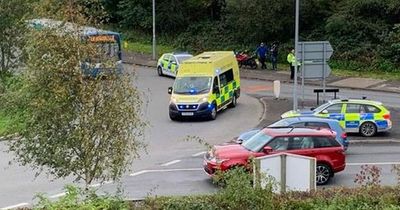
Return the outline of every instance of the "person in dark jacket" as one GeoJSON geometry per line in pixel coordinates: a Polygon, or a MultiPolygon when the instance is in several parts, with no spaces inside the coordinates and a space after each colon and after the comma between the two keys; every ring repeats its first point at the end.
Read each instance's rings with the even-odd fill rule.
{"type": "Polygon", "coordinates": [[[261,43],[257,49],[256,52],[259,60],[261,64],[261,69],[267,69],[266,63],[266,59],[268,51],[268,50],[264,43],[261,43]]]}
{"type": "Polygon", "coordinates": [[[273,43],[273,45],[271,47],[271,56],[272,70],[277,70],[277,66],[278,54],[278,47],[277,43],[273,43]]]}

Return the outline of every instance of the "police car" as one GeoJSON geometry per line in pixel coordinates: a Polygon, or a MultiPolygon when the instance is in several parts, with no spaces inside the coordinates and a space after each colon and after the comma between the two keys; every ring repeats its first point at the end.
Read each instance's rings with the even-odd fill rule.
{"type": "Polygon", "coordinates": [[[177,71],[178,73],[179,66],[183,61],[193,57],[193,55],[186,53],[164,53],[159,59],[157,65],[157,71],[159,76],[167,75],[168,76],[176,77],[177,71]]]}
{"type": "Polygon", "coordinates": [[[332,100],[310,111],[288,111],[280,116],[283,118],[298,116],[314,116],[325,117],[338,120],[341,126],[349,133],[359,133],[364,136],[368,137],[373,136],[378,132],[383,132],[391,130],[392,125],[390,113],[380,102],[368,100],[346,99],[342,100],[332,100]]]}

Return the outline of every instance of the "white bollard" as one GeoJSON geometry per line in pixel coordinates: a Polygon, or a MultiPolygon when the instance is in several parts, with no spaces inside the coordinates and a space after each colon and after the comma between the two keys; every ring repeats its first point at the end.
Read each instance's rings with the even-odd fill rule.
{"type": "Polygon", "coordinates": [[[278,99],[280,95],[280,82],[279,80],[275,80],[273,83],[273,90],[275,98],[276,99],[278,99]]]}

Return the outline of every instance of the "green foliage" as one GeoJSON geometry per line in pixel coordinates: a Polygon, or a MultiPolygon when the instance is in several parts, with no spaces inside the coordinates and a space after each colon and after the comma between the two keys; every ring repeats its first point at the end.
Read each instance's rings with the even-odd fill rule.
{"type": "Polygon", "coordinates": [[[97,24],[107,22],[111,15],[107,11],[104,7],[104,3],[103,0],[60,0],[56,1],[52,0],[35,0],[38,2],[35,6],[35,15],[39,17],[44,17],[52,19],[61,20],[88,25],[89,24],[97,24]]]}
{"type": "Polygon", "coordinates": [[[32,0],[18,0],[12,1],[4,0],[0,0],[0,67],[0,77],[4,77],[4,74],[8,74],[13,69],[17,68],[23,62],[25,55],[23,49],[24,43],[25,45],[24,35],[26,31],[26,25],[25,20],[29,17],[32,4],[32,0]]]}
{"type": "MultiPolygon", "coordinates": [[[[7,106],[3,110],[7,112],[18,110],[23,110],[24,127],[19,132],[23,140],[9,142],[11,151],[16,154],[16,160],[25,165],[29,165],[41,172],[45,171],[58,178],[62,177],[73,176],[78,180],[83,180],[87,186],[94,180],[104,181],[111,179],[115,180],[119,178],[144,146],[142,140],[146,123],[142,120],[142,100],[140,94],[134,85],[135,74],[108,75],[106,79],[100,78],[86,78],[81,69],[81,62],[89,58],[103,60],[102,64],[115,63],[113,59],[108,60],[95,44],[84,42],[75,36],[79,29],[75,26],[74,33],[60,35],[59,30],[53,29],[32,30],[27,37],[26,51],[29,56],[26,62],[26,68],[21,74],[21,83],[15,89],[11,89],[3,95],[7,100],[7,106]]],[[[68,13],[69,9],[54,7],[60,9],[60,13],[67,12],[67,20],[85,21],[87,18],[68,13]]],[[[54,12],[52,5],[46,5],[45,12],[50,11],[54,12]]],[[[131,68],[128,72],[134,72],[131,68]]]]}
{"type": "Polygon", "coordinates": [[[215,23],[209,21],[205,22],[201,22],[196,24],[190,25],[186,31],[180,34],[178,38],[173,42],[174,46],[177,46],[178,49],[186,49],[196,53],[208,50],[223,50],[229,47],[232,36],[230,33],[221,33],[221,31],[226,31],[225,26],[221,23],[215,23]]]}
{"type": "Polygon", "coordinates": [[[269,43],[273,41],[287,41],[290,37],[294,30],[293,26],[294,22],[293,17],[293,2],[288,0],[281,1],[267,0],[244,1],[240,0],[228,0],[226,10],[226,22],[229,34],[232,34],[235,42],[239,44],[251,44],[255,47],[259,42],[263,41],[269,43]]]}
{"type": "Polygon", "coordinates": [[[13,93],[17,93],[15,92],[22,87],[22,82],[19,76],[4,75],[0,80],[0,101],[3,103],[0,103],[0,137],[8,135],[12,135],[19,132],[24,129],[25,123],[25,118],[27,114],[25,110],[19,107],[16,107],[12,105],[15,101],[16,97],[13,93]]]}
{"type": "MultiPolygon", "coordinates": [[[[128,42],[128,45],[126,50],[130,51],[137,52],[145,54],[151,54],[152,52],[152,46],[151,44],[147,44],[140,42],[128,42]]],[[[158,44],[156,49],[159,56],[161,56],[163,53],[172,52],[174,51],[174,48],[170,46],[166,46],[161,44],[158,44]]]]}
{"type": "Polygon", "coordinates": [[[394,71],[399,68],[398,56],[396,56],[399,49],[397,45],[399,39],[397,27],[393,24],[398,23],[400,14],[400,2],[396,0],[349,0],[342,1],[337,10],[327,21],[326,28],[327,37],[335,47],[336,52],[334,58],[346,61],[351,60],[357,63],[359,69],[363,68],[368,70],[373,69],[378,69],[386,71],[394,71]]]}
{"type": "Polygon", "coordinates": [[[384,187],[379,186],[358,188],[330,188],[318,189],[318,191],[304,192],[290,192],[282,194],[274,194],[271,190],[273,185],[268,185],[264,190],[258,187],[253,188],[251,184],[252,175],[239,168],[228,172],[225,177],[226,179],[226,186],[219,191],[211,195],[197,196],[169,197],[149,198],[145,201],[145,205],[140,209],[167,209],[171,210],[180,209],[231,209],[244,210],[249,209],[287,210],[310,209],[323,210],[327,209],[332,210],[341,210],[364,209],[368,210],[381,209],[400,209],[400,192],[398,188],[384,187]]]}
{"type": "MultiPolygon", "coordinates": [[[[163,45],[170,45],[176,49],[197,53],[206,50],[239,50],[248,49],[252,50],[262,41],[268,44],[277,41],[280,45],[293,46],[294,28],[294,2],[290,0],[277,1],[271,0],[256,0],[252,1],[234,0],[161,0],[156,2],[156,25],[157,37],[167,37],[163,45]]],[[[331,60],[336,64],[336,68],[360,71],[363,75],[370,71],[400,72],[400,63],[399,28],[396,24],[400,24],[400,1],[396,0],[335,0],[331,1],[319,0],[300,1],[300,40],[308,41],[323,40],[329,40],[333,46],[335,52],[331,60]]],[[[119,5],[118,17],[120,26],[128,30],[141,31],[151,35],[152,24],[151,1],[135,0],[120,0],[119,5]]],[[[280,48],[280,58],[287,53],[285,48],[280,48]]],[[[151,37],[146,41],[151,41],[151,37]]]]}
{"type": "Polygon", "coordinates": [[[129,209],[129,205],[118,195],[114,196],[107,195],[103,196],[99,196],[93,191],[82,191],[75,187],[71,186],[67,186],[65,190],[66,190],[66,195],[62,197],[58,200],[54,202],[51,201],[43,195],[38,195],[38,204],[33,207],[33,209],[42,210],[42,209],[51,210],[87,210],[91,209],[112,210],[125,210],[129,209]]]}
{"type": "MultiPolygon", "coordinates": [[[[201,22],[207,20],[219,20],[222,15],[222,10],[225,4],[225,0],[156,0],[156,23],[158,32],[174,34],[184,31],[187,26],[194,24],[192,23],[201,22]]],[[[152,28],[152,1],[136,0],[120,0],[118,7],[119,11],[117,11],[118,17],[121,17],[120,26],[124,28],[133,28],[140,31],[151,32],[152,28]]]]}
{"type": "Polygon", "coordinates": [[[380,52],[382,57],[385,58],[386,63],[387,62],[391,62],[388,64],[391,65],[395,64],[399,65],[400,61],[400,23],[394,26],[392,32],[391,30],[387,36],[383,37],[383,44],[379,45],[378,48],[380,52]]]}
{"type": "Polygon", "coordinates": [[[133,0],[122,0],[118,6],[119,11],[118,9],[117,13],[121,18],[120,26],[127,28],[132,28],[137,30],[141,30],[149,32],[151,31],[152,23],[152,12],[151,14],[152,3],[151,1],[133,0]]]}

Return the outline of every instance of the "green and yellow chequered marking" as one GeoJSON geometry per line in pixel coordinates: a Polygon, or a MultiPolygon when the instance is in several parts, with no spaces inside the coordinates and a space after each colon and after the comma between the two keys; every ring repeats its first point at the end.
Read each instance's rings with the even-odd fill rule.
{"type": "Polygon", "coordinates": [[[233,82],[228,83],[225,87],[221,88],[221,93],[218,98],[217,96],[216,98],[216,102],[218,107],[225,103],[232,98],[235,91],[238,87],[236,81],[231,81],[233,82]]]}

